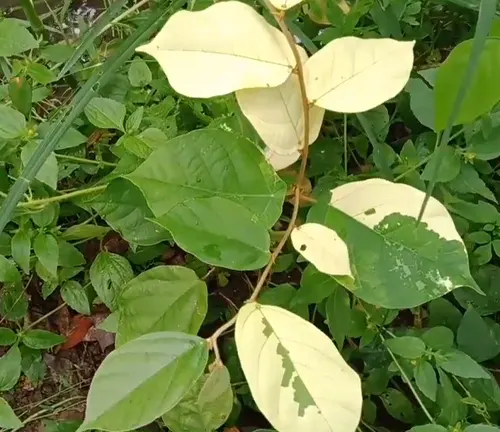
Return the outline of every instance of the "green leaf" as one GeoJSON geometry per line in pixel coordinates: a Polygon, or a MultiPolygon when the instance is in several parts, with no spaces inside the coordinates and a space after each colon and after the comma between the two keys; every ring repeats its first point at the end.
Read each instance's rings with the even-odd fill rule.
{"type": "MultiPolygon", "coordinates": [[[[62,150],[77,147],[87,142],[88,138],[76,129],[71,126],[61,138],[56,146],[56,150],[62,150]]],[[[56,124],[48,122],[44,122],[38,125],[38,132],[41,138],[44,138],[51,133],[54,128],[56,124]]]]}
{"type": "Polygon", "coordinates": [[[331,295],[339,286],[338,282],[331,276],[318,271],[311,263],[306,268],[302,275],[300,283],[300,287],[297,292],[296,298],[296,302],[299,303],[312,304],[319,303],[323,300],[331,295]]]}
{"type": "Polygon", "coordinates": [[[233,392],[232,392],[229,372],[225,366],[216,366],[210,373],[203,375],[175,407],[162,416],[163,421],[170,431],[175,432],[211,432],[217,430],[227,419],[233,406],[233,392]]]}
{"type": "Polygon", "coordinates": [[[126,113],[126,107],[122,104],[112,99],[98,97],[94,97],[85,108],[85,113],[90,122],[97,127],[105,129],[116,129],[124,131],[123,125],[126,113]]]}
{"type": "Polygon", "coordinates": [[[119,178],[112,181],[108,186],[104,192],[91,201],[91,205],[106,221],[113,229],[121,234],[124,239],[131,243],[144,246],[156,244],[160,242],[171,238],[170,234],[163,228],[149,220],[153,215],[147,204],[143,195],[139,189],[132,183],[122,178],[119,178]]]}
{"type": "Polygon", "coordinates": [[[488,379],[489,375],[484,370],[478,363],[466,354],[458,350],[450,350],[436,357],[436,364],[440,367],[451,374],[465,378],[477,378],[488,379]]]}
{"type": "Polygon", "coordinates": [[[495,206],[484,201],[480,201],[476,203],[461,201],[448,204],[448,209],[452,212],[457,214],[471,221],[479,223],[494,223],[500,219],[500,214],[495,206]]]}
{"type": "Polygon", "coordinates": [[[206,198],[200,198],[180,203],[166,214],[156,220],[160,226],[170,231],[175,242],[183,249],[189,252],[205,263],[234,270],[249,270],[261,268],[266,265],[270,257],[270,239],[266,226],[252,213],[243,206],[225,198],[215,196],[206,198]]]}
{"type": "Polygon", "coordinates": [[[464,430],[464,432],[500,432],[500,428],[497,426],[485,424],[474,424],[476,425],[471,425],[467,426],[464,430]]]}
{"type": "Polygon", "coordinates": [[[196,336],[172,332],[159,332],[141,336],[120,347],[107,356],[94,376],[89,393],[84,424],[77,430],[80,432],[92,429],[117,430],[130,430],[146,425],[174,407],[202,374],[208,360],[208,345],[205,340],[196,336]]]}
{"type": "Polygon", "coordinates": [[[15,265],[9,260],[4,257],[5,256],[0,255],[0,282],[17,284],[21,282],[21,278],[19,273],[15,265]]]}
{"type": "Polygon", "coordinates": [[[144,108],[143,106],[139,106],[127,119],[125,123],[125,129],[128,135],[129,134],[134,134],[139,128],[143,118],[144,112],[144,108]]]}
{"type": "Polygon", "coordinates": [[[62,42],[44,47],[40,52],[40,56],[44,59],[51,62],[58,63],[62,63],[68,60],[75,51],[75,47],[70,45],[63,41],[62,42]]]}
{"type": "Polygon", "coordinates": [[[21,355],[18,346],[14,344],[9,350],[9,351],[0,358],[0,391],[8,391],[12,389],[16,384],[20,376],[21,372],[21,355]]]}
{"type": "Polygon", "coordinates": [[[78,312],[85,315],[90,315],[91,311],[91,299],[88,290],[83,287],[80,283],[76,281],[71,280],[64,283],[60,291],[62,299],[67,303],[69,307],[78,312]]]}
{"type": "Polygon", "coordinates": [[[468,410],[467,405],[462,401],[462,397],[455,389],[450,379],[443,370],[438,369],[440,383],[438,389],[436,403],[437,401],[437,412],[436,421],[441,424],[446,425],[453,425],[466,418],[468,410]]]}
{"type": "Polygon", "coordinates": [[[90,280],[96,292],[103,303],[112,311],[116,309],[117,305],[117,298],[121,293],[126,283],[134,277],[134,274],[130,264],[127,259],[119,255],[105,251],[102,251],[96,258],[92,264],[90,270],[90,280]]]}
{"type": "Polygon", "coordinates": [[[12,429],[19,428],[23,426],[23,424],[16,415],[5,399],[0,397],[0,427],[7,429],[12,429]]]}
{"type": "MultiPolygon", "coordinates": [[[[26,127],[26,121],[24,116],[20,112],[13,109],[4,105],[0,105],[0,138],[5,139],[14,139],[19,137],[23,134],[26,127]]],[[[1,26],[1,20],[0,23],[1,26]]]]}
{"type": "MultiPolygon", "coordinates": [[[[469,86],[457,118],[454,125],[470,123],[483,114],[488,112],[500,99],[500,85],[495,72],[500,66],[500,39],[491,38],[486,40],[473,77],[469,86]]],[[[468,62],[471,56],[473,45],[473,40],[469,39],[457,45],[438,69],[435,85],[436,129],[441,130],[445,129],[458,93],[466,72],[468,62]]]]}
{"type": "Polygon", "coordinates": [[[454,332],[447,327],[442,326],[438,326],[429,329],[424,332],[421,337],[425,344],[430,348],[434,350],[439,350],[443,349],[446,350],[452,348],[454,340],[454,332]]]}
{"type": "Polygon", "coordinates": [[[152,79],[152,74],[146,62],[139,57],[135,57],[131,63],[128,72],[128,77],[130,82],[133,87],[143,87],[150,83],[152,79]]]}
{"type": "Polygon", "coordinates": [[[30,63],[27,67],[27,73],[34,81],[39,83],[43,85],[46,85],[54,81],[56,81],[57,77],[55,73],[42,64],[40,63],[30,63]]]}
{"type": "Polygon", "coordinates": [[[22,371],[30,381],[32,384],[36,385],[40,384],[45,376],[46,372],[46,365],[40,350],[30,348],[22,344],[20,348],[21,354],[21,367],[22,371]]]}
{"type": "Polygon", "coordinates": [[[43,432],[76,432],[78,428],[82,422],[80,421],[66,421],[56,420],[58,421],[50,420],[42,421],[43,428],[43,432]]]}
{"type": "Polygon", "coordinates": [[[119,314],[118,337],[118,344],[121,345],[144,334],[162,331],[175,331],[193,334],[197,334],[206,315],[208,298],[207,288],[204,282],[199,279],[193,270],[177,266],[159,266],[142,273],[124,286],[117,302],[119,314]]]}
{"type": "Polygon", "coordinates": [[[414,370],[414,378],[417,386],[424,395],[432,401],[436,401],[436,399],[438,384],[435,370],[430,363],[426,361],[421,361],[414,370]]]}
{"type": "Polygon", "coordinates": [[[86,260],[84,256],[76,247],[69,243],[63,240],[58,241],[59,247],[59,266],[64,267],[77,267],[86,264],[86,260]]]}
{"type": "Polygon", "coordinates": [[[474,278],[485,295],[481,295],[469,289],[460,288],[454,291],[454,295],[456,299],[463,308],[467,309],[469,305],[474,307],[475,310],[481,315],[489,315],[500,311],[500,286],[498,282],[500,279],[500,268],[494,265],[488,264],[473,271],[473,276],[474,278]]]}
{"type": "Polygon", "coordinates": [[[40,262],[51,275],[57,276],[57,270],[59,259],[59,246],[57,241],[53,235],[43,233],[39,233],[35,238],[33,245],[33,248],[36,256],[40,262]]]}
{"type": "Polygon", "coordinates": [[[11,251],[12,249],[12,257],[23,271],[25,274],[29,274],[30,270],[30,261],[31,243],[31,239],[28,231],[23,228],[18,230],[16,234],[12,238],[11,251]]]}
{"type": "Polygon", "coordinates": [[[13,19],[3,18],[0,22],[0,57],[8,57],[20,54],[31,49],[34,49],[38,47],[38,43],[28,30],[23,26],[17,20],[13,19]]]}
{"type": "Polygon", "coordinates": [[[460,157],[456,150],[452,146],[448,146],[441,150],[441,156],[439,156],[439,152],[435,151],[430,159],[421,175],[422,180],[430,181],[432,178],[436,169],[436,164],[440,162],[438,173],[435,180],[437,182],[448,182],[454,179],[459,174],[461,167],[460,157]]]}
{"type": "Polygon", "coordinates": [[[488,325],[474,308],[470,306],[464,314],[457,332],[457,344],[459,349],[467,354],[475,360],[481,362],[494,358],[500,353],[500,343],[492,328],[488,325]]]}
{"type": "Polygon", "coordinates": [[[467,152],[477,159],[486,161],[488,160],[495,159],[500,156],[500,127],[496,126],[485,138],[485,135],[481,129],[468,140],[468,145],[466,149],[467,152]]]}
{"type": "Polygon", "coordinates": [[[424,342],[419,338],[411,336],[403,336],[389,339],[385,341],[385,345],[395,354],[404,358],[411,359],[415,359],[419,358],[424,354],[426,347],[424,342]]]}
{"type": "Polygon", "coordinates": [[[238,270],[258,268],[266,264],[269,257],[269,238],[268,231],[280,216],[286,187],[273,170],[265,161],[262,152],[251,142],[242,136],[216,129],[201,129],[172,139],[153,152],[142,165],[126,177],[141,189],[155,217],[161,218],[161,225],[170,231],[176,242],[203,261],[219,266],[238,270]]]}
{"type": "Polygon", "coordinates": [[[398,420],[405,423],[410,424],[414,423],[416,415],[415,411],[412,404],[406,396],[401,392],[395,389],[389,388],[382,396],[381,394],[381,399],[387,412],[393,417],[398,420]]]}
{"type": "Polygon", "coordinates": [[[449,430],[444,427],[440,425],[434,424],[428,424],[426,425],[421,425],[412,427],[408,432],[446,432],[449,430]]]}
{"type": "Polygon", "coordinates": [[[431,129],[434,129],[435,118],[434,97],[434,90],[426,84],[425,81],[419,78],[413,78],[408,81],[405,90],[410,94],[410,109],[420,123],[425,126],[431,129]]]}
{"type": "Polygon", "coordinates": [[[9,328],[5,328],[3,327],[1,328],[0,329],[0,345],[3,346],[8,346],[12,345],[17,341],[17,337],[15,332],[9,328]]]}
{"type": "Polygon", "coordinates": [[[148,128],[139,134],[134,136],[125,136],[123,140],[123,145],[128,152],[133,154],[142,159],[146,159],[156,149],[163,145],[168,139],[164,132],[156,128],[148,128]]]}
{"type": "MultiPolygon", "coordinates": [[[[58,163],[56,157],[54,153],[50,153],[45,161],[43,165],[36,175],[36,179],[46,184],[50,187],[55,190],[57,189],[58,173],[58,163]]],[[[21,159],[24,166],[26,166],[38,147],[40,142],[36,140],[33,140],[26,143],[21,152],[21,159]]]]}
{"type": "Polygon", "coordinates": [[[472,165],[468,163],[462,163],[459,175],[452,180],[449,184],[449,187],[456,192],[464,194],[471,193],[477,194],[496,203],[498,203],[494,195],[486,185],[472,165]]]}
{"type": "Polygon", "coordinates": [[[339,350],[342,349],[346,337],[349,333],[351,321],[351,307],[349,294],[345,288],[338,286],[326,301],[325,307],[328,326],[339,350]]]}
{"type": "Polygon", "coordinates": [[[274,287],[266,289],[259,297],[259,304],[278,306],[285,309],[286,309],[307,320],[309,319],[309,312],[308,305],[304,303],[297,303],[296,298],[297,291],[291,284],[281,284],[274,287]]]}
{"type": "Polygon", "coordinates": [[[28,330],[20,334],[22,342],[27,346],[33,349],[49,349],[57,345],[64,343],[65,337],[56,334],[45,330],[40,330],[36,329],[34,330],[28,330]]]}
{"type": "Polygon", "coordinates": [[[489,262],[492,258],[492,245],[490,244],[486,244],[479,246],[475,249],[471,255],[471,262],[472,262],[477,266],[481,266],[489,262]]]}
{"type": "Polygon", "coordinates": [[[414,218],[397,214],[392,214],[386,217],[372,229],[325,202],[319,202],[309,211],[308,222],[318,222],[334,230],[347,245],[351,268],[356,269],[355,279],[336,277],[337,281],[353,292],[360,298],[368,303],[390,309],[398,309],[415,307],[443,295],[460,286],[468,286],[479,289],[470,274],[468,259],[464,246],[459,241],[447,241],[434,232],[427,229],[427,225],[423,222],[417,225],[414,218]]]}
{"type": "Polygon", "coordinates": [[[26,78],[22,77],[15,77],[10,80],[8,86],[9,96],[11,100],[14,107],[26,117],[29,117],[31,111],[32,101],[32,87],[30,83],[26,78]]]}
{"type": "MultiPolygon", "coordinates": [[[[9,285],[5,285],[0,293],[0,314],[6,319],[14,321],[20,320],[26,315],[28,308],[28,299],[26,294],[22,285],[18,284],[11,284],[9,285]]],[[[0,261],[0,268],[1,266],[1,259],[0,261]]],[[[19,275],[16,270],[17,275],[19,275]]]]}
{"type": "Polygon", "coordinates": [[[68,241],[75,240],[79,240],[97,238],[99,239],[104,237],[110,230],[110,228],[102,226],[86,224],[81,224],[77,225],[72,225],[60,235],[60,239],[68,241]]]}

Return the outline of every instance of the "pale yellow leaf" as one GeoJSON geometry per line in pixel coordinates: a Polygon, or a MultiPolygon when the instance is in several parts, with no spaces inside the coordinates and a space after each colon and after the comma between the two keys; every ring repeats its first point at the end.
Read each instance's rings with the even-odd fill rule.
{"type": "Polygon", "coordinates": [[[304,0],[270,0],[270,2],[276,9],[281,10],[287,10],[295,6],[303,1],[304,0]]]}
{"type": "Polygon", "coordinates": [[[236,344],[241,365],[254,399],[258,407],[275,429],[280,432],[354,432],[360,419],[362,403],[361,383],[358,375],[349,367],[332,342],[325,334],[309,322],[282,308],[254,303],[249,303],[242,307],[238,313],[235,332],[236,344]]]}
{"type": "MultiPolygon", "coordinates": [[[[266,145],[274,152],[281,155],[288,155],[296,153],[298,149],[302,149],[304,145],[304,125],[303,104],[298,75],[293,72],[284,83],[277,87],[248,89],[237,91],[236,96],[238,103],[243,113],[253,126],[266,145]]],[[[309,110],[309,144],[313,143],[318,137],[325,113],[324,109],[312,105],[309,110]]],[[[303,63],[307,60],[307,55],[303,47],[297,46],[303,63]]]]}
{"type": "Polygon", "coordinates": [[[306,223],[296,228],[292,231],[291,238],[294,248],[305,258],[315,266],[321,272],[332,275],[345,275],[353,277],[350,269],[349,254],[347,246],[335,231],[323,225],[316,223],[306,223]]]}
{"type": "Polygon", "coordinates": [[[409,78],[412,69],[414,56],[413,51],[414,41],[398,41],[390,39],[362,39],[351,36],[336,39],[329,43],[309,59],[304,66],[308,98],[313,104],[331,111],[347,113],[355,113],[367,111],[381,104],[395,96],[402,90],[409,78]]]}
{"type": "MultiPolygon", "coordinates": [[[[425,198],[425,193],[411,186],[400,183],[395,183],[379,178],[347,183],[332,190],[330,204],[356,219],[360,222],[371,228],[377,225],[388,215],[396,213],[415,218],[419,215],[420,209],[425,198]]],[[[427,224],[429,229],[437,233],[446,240],[456,240],[464,244],[450,215],[444,206],[435,197],[430,197],[421,220],[427,224]]]]}
{"type": "Polygon", "coordinates": [[[282,84],[288,77],[296,64],[293,55],[284,35],[270,24],[249,5],[236,1],[226,1],[216,3],[201,11],[190,11],[182,10],[175,13],[151,42],[136,49],[151,55],[157,60],[167,76],[171,85],[177,92],[190,97],[206,98],[227,94],[239,89],[259,87],[273,87],[282,84]]]}
{"type": "Polygon", "coordinates": [[[281,155],[275,152],[268,148],[264,149],[264,154],[266,159],[276,171],[282,170],[282,169],[286,168],[294,163],[298,160],[300,156],[300,152],[296,150],[292,153],[287,155],[281,155]]]}

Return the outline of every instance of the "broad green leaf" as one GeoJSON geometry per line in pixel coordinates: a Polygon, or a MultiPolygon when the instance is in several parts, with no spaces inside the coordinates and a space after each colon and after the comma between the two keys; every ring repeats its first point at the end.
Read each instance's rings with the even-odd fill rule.
{"type": "MultiPolygon", "coordinates": [[[[24,318],[28,310],[28,299],[23,287],[21,284],[4,284],[3,288],[0,293],[0,313],[4,318],[12,321],[16,321],[24,318]]],[[[19,278],[19,275],[13,264],[12,265],[19,278]]],[[[1,260],[0,258],[0,268],[1,266],[1,260]]]]}
{"type": "Polygon", "coordinates": [[[69,243],[63,240],[58,241],[59,247],[59,266],[64,267],[75,267],[80,266],[86,264],[86,260],[84,256],[76,247],[69,243]]]}
{"type": "Polygon", "coordinates": [[[267,163],[262,154],[253,143],[241,136],[217,129],[203,129],[174,138],[155,151],[140,167],[126,177],[140,188],[159,223],[168,230],[179,245],[205,262],[222,267],[241,270],[261,268],[269,259],[269,239],[268,230],[280,216],[286,187],[267,163]]]}
{"type": "Polygon", "coordinates": [[[434,90],[426,84],[424,80],[417,78],[413,78],[408,81],[405,90],[410,94],[410,109],[420,123],[425,126],[431,129],[434,129],[435,118],[434,97],[434,90]]]}
{"type": "Polygon", "coordinates": [[[248,88],[277,87],[287,79],[296,63],[285,36],[265,20],[257,11],[247,4],[235,0],[213,4],[201,11],[177,11],[151,42],[138,48],[137,51],[144,52],[153,56],[164,70],[171,86],[179,93],[189,97],[204,98],[228,94],[236,90],[248,88]],[[232,20],[236,25],[226,26],[232,20]],[[238,16],[237,24],[233,19],[238,16]]]}
{"type": "Polygon", "coordinates": [[[481,160],[489,160],[494,159],[500,156],[500,127],[496,126],[485,138],[483,131],[479,131],[473,135],[468,141],[467,152],[475,158],[481,160]]]}
{"type": "Polygon", "coordinates": [[[500,427],[492,425],[484,424],[474,424],[476,425],[471,425],[467,426],[464,430],[464,432],[500,432],[500,427]]]}
{"type": "MultiPolygon", "coordinates": [[[[44,183],[50,187],[55,190],[57,189],[58,173],[59,169],[58,164],[56,157],[54,153],[50,153],[42,166],[36,175],[36,179],[44,183]]],[[[21,152],[21,159],[25,167],[37,149],[41,142],[42,141],[37,140],[33,140],[26,143],[21,152]]]]}
{"type": "Polygon", "coordinates": [[[0,282],[17,284],[21,282],[21,277],[16,267],[12,261],[5,258],[4,256],[0,255],[0,282]]]}
{"type": "Polygon", "coordinates": [[[102,238],[110,231],[109,227],[95,225],[85,224],[79,224],[77,225],[72,225],[60,235],[60,239],[68,241],[75,240],[79,240],[97,238],[102,238]]]}
{"type": "Polygon", "coordinates": [[[500,268],[494,265],[488,264],[473,271],[472,275],[485,295],[481,295],[471,290],[460,288],[454,291],[455,298],[465,310],[470,304],[481,315],[488,315],[500,311],[500,286],[498,282],[500,279],[500,268]]]}
{"type": "Polygon", "coordinates": [[[349,367],[328,337],[312,324],[285,310],[277,307],[248,303],[240,309],[237,318],[235,335],[239,358],[254,400],[260,410],[275,429],[290,432],[300,432],[312,430],[319,432],[329,432],[336,430],[351,432],[355,431],[360,419],[362,402],[361,383],[358,374],[349,367]]]}
{"type": "Polygon", "coordinates": [[[119,314],[118,335],[118,343],[121,345],[144,334],[162,331],[175,331],[193,334],[197,334],[206,315],[208,298],[207,288],[204,282],[199,279],[193,270],[177,266],[158,266],[142,273],[127,283],[122,289],[117,301],[119,314]]]}
{"type": "Polygon", "coordinates": [[[221,365],[214,368],[210,373],[203,375],[175,407],[162,416],[163,421],[170,431],[175,432],[212,432],[219,428],[227,419],[233,406],[233,393],[231,387],[230,376],[226,367],[221,365]]]}
{"type": "MultiPolygon", "coordinates": [[[[455,124],[463,124],[470,123],[483,114],[488,112],[500,99],[500,85],[495,72],[500,66],[500,39],[492,38],[486,40],[477,66],[455,124]]],[[[467,65],[472,52],[473,40],[471,39],[460,43],[453,50],[439,68],[434,86],[436,114],[435,124],[438,131],[445,129],[465,74],[467,65]]]]}
{"type": "Polygon", "coordinates": [[[12,257],[23,271],[25,274],[29,274],[30,269],[30,265],[31,239],[28,231],[24,229],[19,229],[16,234],[12,238],[12,242],[11,246],[12,252],[12,257]]]}
{"type": "Polygon", "coordinates": [[[454,202],[449,204],[448,207],[450,211],[459,215],[471,221],[479,223],[495,223],[500,218],[500,214],[495,206],[487,202],[481,200],[476,203],[461,201],[454,202]]]}
{"type": "Polygon", "coordinates": [[[479,378],[486,379],[490,378],[486,371],[474,360],[466,354],[458,350],[450,350],[436,357],[437,365],[451,374],[465,378],[479,378]]]}
{"type": "MultiPolygon", "coordinates": [[[[77,147],[87,142],[88,138],[84,135],[74,128],[69,128],[65,134],[61,138],[58,143],[55,150],[62,150],[77,147]]],[[[41,138],[45,138],[49,133],[51,133],[55,125],[54,123],[45,122],[38,125],[38,132],[41,138]]]]}
{"type": "Polygon", "coordinates": [[[57,276],[57,270],[59,259],[59,246],[57,241],[53,235],[43,233],[39,233],[35,238],[33,244],[33,249],[36,256],[40,262],[49,273],[54,276],[57,276]]]}
{"type": "Polygon", "coordinates": [[[454,179],[450,181],[449,186],[453,191],[464,194],[473,193],[483,196],[485,198],[497,203],[497,199],[489,188],[487,187],[485,182],[480,178],[478,173],[472,165],[468,163],[462,163],[461,166],[460,173],[454,179]]]}
{"type": "Polygon", "coordinates": [[[473,307],[469,306],[463,316],[457,331],[457,344],[459,349],[467,354],[475,360],[481,362],[492,359],[500,353],[500,341],[494,331],[485,321],[473,307]]]}
{"type": "Polygon", "coordinates": [[[307,303],[299,303],[296,301],[297,289],[290,284],[281,284],[274,287],[267,288],[259,297],[259,302],[260,304],[277,306],[290,311],[307,320],[309,319],[309,309],[307,303]]]}
{"type": "Polygon", "coordinates": [[[425,194],[421,191],[406,185],[396,184],[380,179],[373,179],[357,182],[347,183],[333,190],[331,203],[319,202],[308,213],[308,222],[320,223],[335,231],[347,246],[353,279],[342,273],[330,272],[337,280],[366,302],[391,309],[414,307],[441,296],[460,286],[467,286],[480,291],[470,274],[466,250],[450,216],[442,204],[432,198],[426,208],[422,222],[416,227],[416,219],[425,194]]]}
{"type": "Polygon", "coordinates": [[[421,425],[412,427],[408,432],[448,432],[448,429],[440,425],[434,424],[429,424],[425,425],[421,425]]]}
{"type": "Polygon", "coordinates": [[[28,75],[35,81],[43,85],[46,85],[56,80],[57,78],[56,74],[51,70],[42,64],[40,63],[29,63],[26,70],[28,75]]]}
{"type": "Polygon", "coordinates": [[[404,358],[411,359],[415,359],[419,358],[424,354],[426,347],[424,342],[420,338],[411,336],[403,336],[389,339],[385,341],[385,345],[395,354],[404,358]]]}
{"type": "MultiPolygon", "coordinates": [[[[4,105],[0,105],[0,138],[5,139],[14,139],[20,137],[23,133],[26,127],[26,121],[24,116],[18,111],[4,105]]],[[[0,25],[4,21],[0,21],[0,25]]]]}
{"type": "Polygon", "coordinates": [[[76,421],[72,420],[42,420],[43,429],[44,427],[43,432],[76,432],[78,428],[82,422],[77,420],[76,421]]]}
{"type": "Polygon", "coordinates": [[[31,109],[32,103],[32,87],[30,82],[24,77],[15,77],[10,80],[8,86],[9,96],[12,102],[13,107],[23,114],[25,117],[29,117],[31,109]]]}
{"type": "Polygon", "coordinates": [[[436,373],[433,367],[428,361],[419,362],[414,370],[414,378],[418,388],[426,397],[433,401],[437,400],[436,399],[438,385],[436,373]]]}
{"type": "Polygon", "coordinates": [[[299,303],[312,304],[319,303],[324,299],[328,297],[340,286],[333,277],[319,271],[311,264],[309,264],[302,274],[299,290],[297,291],[296,300],[299,303]]]}
{"type": "Polygon", "coordinates": [[[75,46],[69,45],[64,41],[61,42],[56,44],[45,46],[40,52],[40,56],[44,59],[51,62],[58,63],[62,63],[67,61],[75,51],[75,46]]]}
{"type": "MultiPolygon", "coordinates": [[[[297,74],[292,73],[288,79],[280,86],[268,88],[254,88],[241,90],[236,92],[236,99],[242,112],[252,125],[268,148],[279,155],[287,156],[295,153],[304,147],[304,122],[303,103],[300,88],[300,82],[297,74]]],[[[309,125],[308,144],[312,144],[318,137],[323,121],[325,110],[319,107],[311,106],[309,110],[309,125]]],[[[307,60],[307,55],[304,49],[298,46],[299,53],[303,63],[307,60]]]]}
{"type": "Polygon", "coordinates": [[[125,127],[127,134],[132,134],[136,132],[139,128],[143,118],[144,114],[144,108],[143,106],[139,106],[127,119],[125,123],[125,127]]]}
{"type": "Polygon", "coordinates": [[[137,156],[142,159],[146,159],[156,149],[160,147],[167,142],[169,138],[165,134],[162,130],[155,128],[149,128],[134,136],[125,136],[123,143],[123,145],[127,151],[137,156]]]}
{"type": "Polygon", "coordinates": [[[7,346],[13,345],[16,341],[17,339],[16,333],[12,330],[10,328],[6,328],[2,327],[1,329],[0,327],[0,345],[7,346]]]}
{"type": "Polygon", "coordinates": [[[60,293],[63,300],[67,303],[69,307],[78,312],[85,315],[90,315],[91,311],[91,304],[92,302],[88,290],[83,287],[78,281],[71,280],[64,283],[61,288],[60,293]]]}
{"type": "Polygon", "coordinates": [[[153,215],[147,204],[143,195],[139,189],[133,183],[121,178],[112,181],[108,186],[104,192],[91,201],[92,206],[106,221],[113,229],[121,234],[124,239],[134,244],[141,245],[152,245],[171,238],[170,234],[163,228],[149,220],[153,215]]]}
{"type": "Polygon", "coordinates": [[[266,226],[244,207],[230,200],[217,196],[183,202],[179,204],[164,215],[156,220],[160,226],[170,231],[175,242],[183,249],[191,253],[205,263],[235,270],[249,270],[261,268],[266,265],[269,260],[270,239],[266,226]]]}
{"type": "Polygon", "coordinates": [[[438,369],[439,379],[440,383],[439,384],[436,401],[437,405],[436,420],[439,424],[448,425],[454,424],[466,418],[468,411],[468,406],[463,401],[463,397],[455,389],[450,379],[442,369],[438,369]]]}
{"type": "Polygon", "coordinates": [[[128,70],[128,77],[130,82],[132,86],[137,87],[143,87],[147,85],[151,82],[152,78],[152,74],[146,62],[139,57],[135,57],[131,63],[128,70]]]}
{"type": "Polygon", "coordinates": [[[126,283],[130,281],[134,276],[132,268],[127,259],[119,255],[105,251],[102,251],[95,259],[90,268],[90,280],[97,294],[104,304],[112,311],[116,309],[117,305],[117,300],[123,289],[126,283]]]}
{"type": "Polygon", "coordinates": [[[38,43],[28,30],[15,19],[3,18],[0,22],[0,57],[8,57],[18,55],[24,52],[38,47],[38,43]]]}
{"type": "Polygon", "coordinates": [[[8,391],[12,389],[16,384],[20,376],[21,372],[21,355],[18,346],[14,344],[0,359],[0,391],[8,391]]]}
{"type": "Polygon", "coordinates": [[[441,152],[441,157],[438,152],[434,152],[421,175],[422,179],[427,181],[431,180],[436,169],[435,166],[438,162],[441,162],[439,168],[435,181],[438,182],[448,182],[456,178],[460,171],[461,165],[460,157],[457,151],[452,146],[446,146],[441,152]]]}
{"type": "Polygon", "coordinates": [[[12,429],[19,428],[23,426],[23,424],[16,415],[8,403],[4,398],[0,397],[0,427],[7,429],[12,429]]]}
{"type": "Polygon", "coordinates": [[[414,41],[399,41],[381,38],[377,39],[363,39],[352,36],[348,36],[334,39],[311,57],[304,65],[304,70],[308,99],[313,104],[328,110],[347,113],[359,113],[375,108],[398,94],[404,87],[409,79],[413,64],[414,57],[413,52],[414,41]]]}
{"type": "Polygon", "coordinates": [[[30,348],[24,345],[20,345],[21,357],[21,370],[30,381],[33,385],[39,385],[45,377],[47,369],[46,364],[42,356],[42,351],[35,349],[30,348]]]}
{"type": "Polygon", "coordinates": [[[433,327],[425,331],[421,336],[421,338],[428,347],[434,350],[440,350],[442,349],[446,350],[453,347],[454,339],[454,332],[447,327],[441,326],[436,326],[438,327],[433,327]]]}
{"type": "Polygon", "coordinates": [[[347,290],[340,286],[338,286],[326,301],[325,307],[328,326],[338,348],[342,349],[346,337],[349,333],[351,322],[351,307],[349,294],[347,290]]]}
{"type": "Polygon", "coordinates": [[[400,421],[405,423],[410,424],[414,423],[416,417],[416,413],[414,408],[412,404],[408,398],[400,391],[392,388],[390,388],[380,396],[384,406],[387,411],[391,416],[400,421]]]}
{"type": "Polygon", "coordinates": [[[126,113],[126,106],[112,99],[98,97],[94,97],[85,108],[85,113],[90,122],[95,126],[99,128],[110,129],[116,129],[124,131],[124,121],[126,113]]]}
{"type": "Polygon", "coordinates": [[[94,376],[89,392],[84,423],[78,430],[102,429],[112,431],[133,430],[151,422],[174,407],[202,374],[208,360],[208,345],[206,341],[196,336],[172,332],[159,332],[141,336],[120,347],[107,356],[94,376]]]}
{"type": "Polygon", "coordinates": [[[28,330],[21,333],[21,341],[27,346],[34,349],[49,349],[57,345],[61,344],[65,341],[65,337],[45,330],[28,330]]]}

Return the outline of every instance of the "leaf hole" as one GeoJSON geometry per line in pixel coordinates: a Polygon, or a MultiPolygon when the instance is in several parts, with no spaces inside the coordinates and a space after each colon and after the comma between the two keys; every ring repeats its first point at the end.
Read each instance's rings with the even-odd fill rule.
{"type": "Polygon", "coordinates": [[[366,210],[365,209],[364,214],[368,216],[368,215],[372,215],[376,213],[376,210],[373,208],[371,208],[366,210]]]}
{"type": "Polygon", "coordinates": [[[300,249],[301,253],[302,252],[306,251],[307,247],[305,244],[302,244],[299,249],[300,249]]]}

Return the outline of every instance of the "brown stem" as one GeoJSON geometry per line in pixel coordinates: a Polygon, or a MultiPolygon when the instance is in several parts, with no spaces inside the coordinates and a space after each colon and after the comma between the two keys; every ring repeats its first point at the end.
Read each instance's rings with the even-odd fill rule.
{"type": "MultiPolygon", "coordinates": [[[[294,38],[287,26],[284,19],[284,13],[275,9],[268,0],[264,0],[265,4],[272,13],[280,29],[285,36],[293,54],[296,63],[295,72],[298,77],[301,96],[304,120],[304,130],[302,156],[300,168],[295,181],[294,200],[294,205],[292,215],[288,226],[283,236],[277,246],[272,253],[269,261],[259,279],[252,294],[246,302],[252,302],[256,301],[270,274],[276,259],[281,252],[289,238],[295,226],[299,210],[299,206],[301,194],[300,186],[303,182],[305,176],[308,156],[309,138],[309,102],[307,97],[304,72],[301,58],[294,38]]],[[[216,358],[215,363],[222,363],[217,343],[217,339],[228,329],[236,323],[237,313],[232,319],[218,328],[208,340],[209,346],[214,352],[216,358]]]]}

